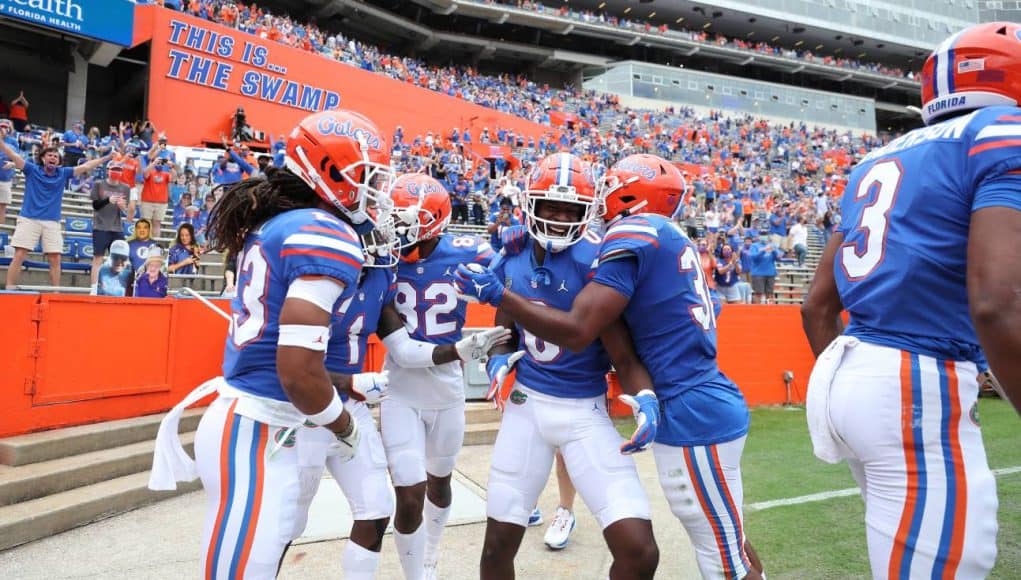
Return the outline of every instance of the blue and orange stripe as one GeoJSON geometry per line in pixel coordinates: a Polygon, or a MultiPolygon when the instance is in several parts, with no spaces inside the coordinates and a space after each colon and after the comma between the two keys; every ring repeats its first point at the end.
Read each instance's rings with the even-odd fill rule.
{"type": "Polygon", "coordinates": [[[738,507],[734,501],[722,469],[722,464],[719,458],[717,449],[718,445],[709,446],[710,455],[713,471],[713,476],[720,496],[724,501],[727,512],[730,519],[734,526],[735,530],[738,548],[738,557],[747,570],[749,563],[744,548],[744,538],[743,525],[738,507]]]}
{"type": "Polygon", "coordinates": [[[212,580],[217,577],[218,563],[233,501],[234,485],[234,450],[237,439],[240,422],[240,417],[233,412],[238,400],[234,400],[226,414],[221,442],[220,463],[220,500],[206,555],[206,580],[212,580]]]}
{"type": "Polygon", "coordinates": [[[724,577],[729,578],[735,578],[735,573],[728,543],[725,536],[720,519],[713,506],[706,487],[697,464],[697,460],[693,456],[693,451],[691,447],[682,447],[688,471],[699,503],[711,526],[717,546],[722,558],[724,577]]]}
{"type": "Polygon", "coordinates": [[[959,430],[962,413],[955,362],[947,360],[939,363],[939,372],[942,405],[941,440],[947,486],[943,521],[938,552],[935,559],[932,575],[932,579],[954,578],[963,552],[964,532],[967,502],[967,486],[959,434],[959,430]]]}
{"type": "Polygon", "coordinates": [[[649,244],[657,248],[659,247],[658,239],[650,235],[631,232],[621,232],[619,233],[612,233],[604,239],[604,244],[611,241],[619,239],[635,239],[649,244]]]}
{"type": "Polygon", "coordinates": [[[249,450],[249,472],[247,498],[238,541],[233,552],[230,569],[230,579],[243,577],[254,541],[261,507],[265,476],[265,451],[268,439],[268,425],[261,423],[255,422],[253,426],[254,431],[249,450]]]}
{"type": "Polygon", "coordinates": [[[302,226],[298,229],[301,231],[313,232],[333,237],[351,242],[358,243],[358,240],[352,235],[341,230],[319,226],[302,226]]]}
{"type": "Polygon", "coordinates": [[[356,268],[360,268],[362,264],[345,254],[324,248],[303,248],[289,247],[279,252],[282,257],[291,256],[312,256],[325,258],[344,263],[356,268]]]}
{"type": "Polygon", "coordinates": [[[900,375],[901,380],[902,434],[907,479],[905,502],[896,534],[894,538],[888,569],[888,576],[892,578],[905,578],[910,577],[911,566],[924,512],[926,493],[926,472],[922,426],[922,408],[920,368],[918,355],[902,351],[900,375]]]}

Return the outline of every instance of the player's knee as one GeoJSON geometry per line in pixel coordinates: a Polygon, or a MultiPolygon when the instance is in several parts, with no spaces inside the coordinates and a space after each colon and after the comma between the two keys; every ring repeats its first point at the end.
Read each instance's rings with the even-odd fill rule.
{"type": "Polygon", "coordinates": [[[411,533],[421,524],[425,493],[425,482],[412,486],[395,488],[396,504],[394,515],[394,526],[402,533],[411,533]]]}
{"type": "Polygon", "coordinates": [[[445,508],[451,504],[452,498],[451,475],[443,477],[437,477],[432,475],[428,475],[427,494],[430,502],[438,507],[445,508]]]}

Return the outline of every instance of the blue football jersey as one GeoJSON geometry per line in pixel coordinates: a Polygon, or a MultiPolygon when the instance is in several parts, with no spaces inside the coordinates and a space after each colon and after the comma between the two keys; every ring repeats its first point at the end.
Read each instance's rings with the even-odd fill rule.
{"type": "Polygon", "coordinates": [[[719,369],[716,358],[716,319],[706,278],[695,246],[677,226],[665,216],[642,214],[621,219],[607,227],[601,249],[594,281],[612,288],[629,299],[623,315],[631,331],[636,350],[651,375],[655,390],[662,403],[662,420],[656,441],[671,445],[706,445],[732,440],[748,432],[749,414],[741,391],[719,369]],[[634,260],[630,277],[626,279],[612,274],[623,260],[634,260]]]}
{"type": "MultiPolygon", "coordinates": [[[[596,340],[579,354],[540,339],[520,326],[515,325],[519,336],[519,349],[528,353],[515,364],[517,380],[531,389],[557,397],[570,398],[588,398],[605,394],[607,389],[606,374],[610,368],[609,358],[600,341],[596,340]]],[[[550,307],[568,311],[577,295],[594,274],[594,266],[598,257],[599,237],[587,236],[580,241],[561,252],[556,253],[548,252],[541,267],[537,264],[533,250],[529,250],[504,259],[495,266],[494,271],[504,282],[505,286],[526,299],[550,307]]]]}
{"type": "Polygon", "coordinates": [[[850,314],[850,323],[844,332],[865,341],[940,358],[978,362],[981,355],[969,310],[966,288],[967,252],[971,213],[985,207],[1002,206],[1021,210],[1021,200],[1016,173],[1021,167],[1021,107],[991,107],[911,132],[870,153],[853,169],[841,204],[843,244],[835,256],[834,273],[841,302],[850,314]]]}
{"type": "Polygon", "coordinates": [[[331,334],[326,357],[326,368],[331,372],[346,374],[356,374],[363,371],[368,337],[376,331],[382,308],[391,302],[396,288],[395,272],[388,268],[364,268],[356,291],[341,302],[331,325],[331,334]]]}
{"type": "Polygon", "coordinates": [[[466,302],[459,300],[453,278],[459,264],[478,263],[487,267],[494,254],[489,244],[474,237],[443,234],[435,248],[427,258],[412,262],[401,261],[398,266],[396,290],[394,303],[410,336],[416,340],[440,345],[456,343],[462,336],[462,329],[466,316],[466,302]]]}
{"type": "Polygon", "coordinates": [[[325,276],[342,282],[346,287],[341,299],[345,299],[355,291],[363,259],[359,239],[350,226],[322,210],[302,209],[279,214],[248,235],[243,254],[239,257],[237,293],[232,302],[232,322],[224,353],[223,375],[230,385],[255,395],[283,401],[288,400],[277,375],[276,360],[279,316],[290,284],[300,276],[325,276]]]}

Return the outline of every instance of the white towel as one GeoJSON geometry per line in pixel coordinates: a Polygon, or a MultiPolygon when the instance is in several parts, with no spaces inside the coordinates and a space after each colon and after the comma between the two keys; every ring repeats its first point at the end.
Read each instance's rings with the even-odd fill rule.
{"type": "Polygon", "coordinates": [[[845,455],[842,450],[847,448],[834,432],[830,419],[830,392],[835,374],[842,361],[845,350],[856,346],[860,343],[857,338],[841,335],[830,344],[818,358],[813,368],[809,381],[806,404],[807,421],[815,455],[820,459],[829,463],[839,463],[845,455]]]}
{"type": "Polygon", "coordinates": [[[198,476],[195,462],[184,449],[178,433],[180,419],[185,409],[201,399],[218,392],[221,386],[225,384],[223,377],[215,377],[197,387],[172,409],[162,420],[157,435],[152,467],[148,487],[153,490],[176,490],[178,481],[194,481],[198,476]]]}

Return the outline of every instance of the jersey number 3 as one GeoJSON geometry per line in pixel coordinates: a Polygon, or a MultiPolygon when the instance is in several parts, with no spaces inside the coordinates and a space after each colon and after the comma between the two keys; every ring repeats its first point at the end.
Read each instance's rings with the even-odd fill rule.
{"type": "Polygon", "coordinates": [[[855,237],[860,235],[865,238],[854,243],[846,243],[841,246],[839,258],[841,265],[849,280],[858,281],[872,273],[883,261],[889,222],[889,215],[896,198],[902,175],[902,168],[898,160],[892,159],[875,164],[864,176],[855,193],[855,203],[874,195],[874,198],[863,207],[855,232],[855,237]]]}

